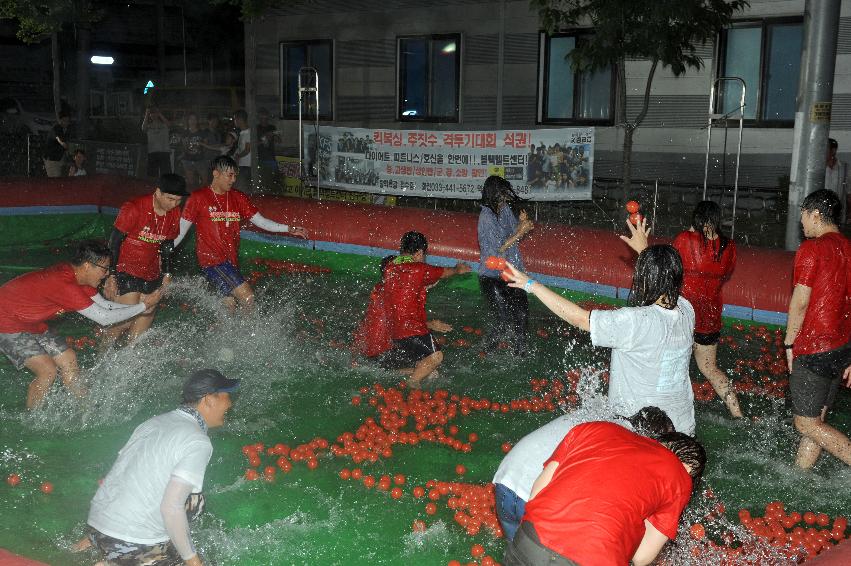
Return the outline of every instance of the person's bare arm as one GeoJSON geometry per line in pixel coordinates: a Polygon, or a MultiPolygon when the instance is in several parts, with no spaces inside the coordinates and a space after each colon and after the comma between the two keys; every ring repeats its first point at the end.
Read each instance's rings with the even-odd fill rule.
{"type": "Polygon", "coordinates": [[[649,521],[645,519],[645,533],[632,559],[633,566],[643,566],[651,564],[655,559],[665,544],[669,539],[655,528],[649,521]]]}
{"type": "Polygon", "coordinates": [[[529,502],[550,483],[555,472],[559,465],[558,462],[553,461],[548,463],[533,484],[530,494],[529,502]]]}
{"type": "Polygon", "coordinates": [[[447,278],[452,276],[457,275],[468,273],[471,271],[471,267],[467,263],[459,262],[453,267],[444,268],[443,274],[441,275],[441,279],[447,278]]]}
{"type": "Polygon", "coordinates": [[[502,254],[504,253],[515,244],[525,237],[534,227],[532,221],[528,219],[528,216],[525,210],[520,212],[518,225],[514,233],[498,248],[498,252],[502,254]]]}
{"type": "Polygon", "coordinates": [[[437,319],[427,321],[426,325],[428,329],[436,332],[445,333],[450,332],[454,329],[452,326],[445,322],[437,319]]]}
{"type": "MultiPolygon", "coordinates": [[[[787,326],[784,344],[788,345],[793,344],[799,333],[810,301],[811,293],[811,288],[800,284],[795,284],[789,306],[787,318],[787,326]]],[[[793,364],[793,354],[791,348],[786,348],[786,355],[788,370],[791,372],[793,364]]]]}
{"type": "MultiPolygon", "coordinates": [[[[538,282],[534,282],[528,290],[529,293],[534,295],[548,308],[555,314],[572,325],[585,331],[590,331],[590,311],[584,309],[571,301],[552,291],[538,282]]],[[[515,268],[512,264],[507,262],[508,286],[526,290],[526,284],[531,280],[528,276],[515,268]]]]}

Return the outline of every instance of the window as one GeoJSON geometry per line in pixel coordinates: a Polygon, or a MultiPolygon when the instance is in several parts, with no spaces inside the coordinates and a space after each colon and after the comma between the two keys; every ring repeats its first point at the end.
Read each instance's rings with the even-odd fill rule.
{"type": "MultiPolygon", "coordinates": [[[[298,86],[299,72],[302,68],[309,67],[316,69],[318,76],[319,98],[319,118],[325,120],[332,120],[333,83],[333,48],[331,40],[313,40],[315,41],[282,42],[280,58],[281,70],[280,74],[282,82],[281,89],[282,96],[281,105],[281,114],[282,118],[297,119],[299,114],[299,97],[298,86]]],[[[309,119],[315,115],[312,102],[315,95],[311,92],[304,92],[303,99],[302,116],[309,119]]],[[[313,87],[312,80],[309,74],[302,78],[302,88],[313,87]]]]}
{"type": "MultiPolygon", "coordinates": [[[[721,33],[718,67],[718,77],[740,77],[746,83],[744,117],[754,125],[792,125],[795,113],[802,45],[802,20],[781,19],[739,23],[721,33]]],[[[741,98],[741,84],[730,81],[719,83],[715,103],[716,111],[737,116],[741,98]]]]}
{"type": "Polygon", "coordinates": [[[461,38],[459,34],[399,38],[397,46],[399,71],[398,120],[405,121],[457,122],[459,117],[460,54],[461,38]]]}
{"type": "Polygon", "coordinates": [[[607,124],[611,122],[612,110],[612,73],[610,68],[593,73],[582,73],[573,71],[568,55],[582,40],[582,36],[575,34],[550,36],[542,33],[540,45],[539,74],[539,91],[538,122],[543,123],[586,124],[607,124]]]}

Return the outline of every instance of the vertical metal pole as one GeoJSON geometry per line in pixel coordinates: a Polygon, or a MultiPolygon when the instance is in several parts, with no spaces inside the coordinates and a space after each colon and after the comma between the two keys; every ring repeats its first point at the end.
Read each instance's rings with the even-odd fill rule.
{"type": "Polygon", "coordinates": [[[655,184],[653,204],[653,218],[651,224],[651,232],[655,235],[655,223],[657,215],[657,203],[659,183],[658,179],[656,179],[655,184]]]}
{"type": "Polygon", "coordinates": [[[800,243],[799,226],[800,215],[799,206],[805,195],[824,187],[824,180],[833,89],[839,21],[841,4],[840,0],[807,0],[805,5],[800,75],[796,110],[787,216],[785,246],[787,250],[796,250],[800,243]]]}
{"type": "MultiPolygon", "coordinates": [[[[744,114],[746,94],[746,85],[742,79],[742,87],[739,111],[740,111],[739,120],[739,133],[737,147],[733,200],[732,209],[731,232],[730,238],[732,239],[735,234],[736,210],[739,179],[741,153],[742,147],[744,114]]],[[[725,133],[726,136],[726,128],[725,133]]]]}

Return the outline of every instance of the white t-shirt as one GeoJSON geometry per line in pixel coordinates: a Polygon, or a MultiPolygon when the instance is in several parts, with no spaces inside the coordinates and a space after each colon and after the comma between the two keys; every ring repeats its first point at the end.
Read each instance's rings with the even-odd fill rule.
{"type": "MultiPolygon", "coordinates": [[[[578,412],[563,415],[523,437],[504,458],[494,476],[492,483],[501,484],[510,489],[522,499],[528,502],[534,482],[543,470],[544,463],[553,453],[559,444],[574,426],[593,420],[607,420],[578,412]]],[[[631,430],[631,426],[627,421],[618,419],[609,420],[631,430]]]]}
{"type": "Polygon", "coordinates": [[[689,365],[692,352],[695,317],[693,306],[685,299],[679,296],[676,308],[669,310],[657,305],[642,307],[628,307],[615,310],[592,310],[590,317],[591,342],[595,346],[612,348],[608,397],[613,410],[620,414],[631,415],[645,406],[656,406],[667,412],[677,431],[693,435],[695,427],[693,393],[689,375],[689,365]]]}
{"type": "MultiPolygon", "coordinates": [[[[239,132],[237,144],[237,154],[241,154],[250,142],[250,129],[244,129],[239,132]]],[[[251,151],[238,159],[238,167],[251,167],[251,151]]]]}
{"type": "Polygon", "coordinates": [[[211,442],[192,416],[179,409],[152,418],[138,426],[120,452],[116,461],[92,500],[87,523],[104,534],[123,541],[151,545],[169,540],[161,515],[160,507],[166,487],[172,474],[193,485],[193,492],[202,491],[205,470],[213,451],[211,442]]]}

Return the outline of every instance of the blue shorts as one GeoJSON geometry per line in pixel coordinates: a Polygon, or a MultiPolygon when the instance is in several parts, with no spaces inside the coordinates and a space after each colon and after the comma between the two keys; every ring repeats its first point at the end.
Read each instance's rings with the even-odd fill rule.
{"type": "Polygon", "coordinates": [[[208,282],[214,287],[217,292],[223,296],[230,296],[234,290],[245,282],[245,281],[238,268],[228,261],[219,264],[214,266],[203,268],[203,271],[208,282]]]}

